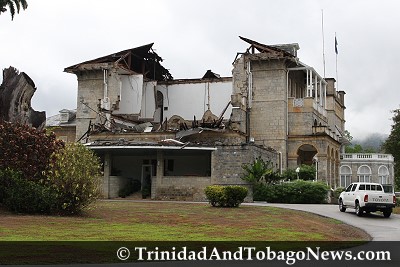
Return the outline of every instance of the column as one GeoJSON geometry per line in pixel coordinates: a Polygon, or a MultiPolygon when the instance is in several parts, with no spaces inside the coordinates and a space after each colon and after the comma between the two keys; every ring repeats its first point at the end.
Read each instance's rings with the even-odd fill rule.
{"type": "Polygon", "coordinates": [[[103,191],[103,196],[106,198],[110,198],[110,182],[111,164],[111,155],[108,153],[106,153],[104,159],[104,170],[102,187],[103,191]]]}
{"type": "Polygon", "coordinates": [[[315,96],[315,102],[318,103],[318,85],[317,78],[318,78],[316,74],[315,75],[315,79],[314,84],[315,84],[314,88],[315,96]]]}
{"type": "Polygon", "coordinates": [[[157,162],[157,174],[154,182],[154,178],[153,177],[151,192],[151,199],[156,199],[157,197],[157,192],[162,186],[162,181],[164,174],[164,154],[163,150],[157,150],[157,156],[156,154],[157,162]]]}

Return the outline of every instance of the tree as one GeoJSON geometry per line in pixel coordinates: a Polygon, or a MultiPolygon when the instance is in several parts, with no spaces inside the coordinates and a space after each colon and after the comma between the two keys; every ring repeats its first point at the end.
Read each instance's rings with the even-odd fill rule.
{"type": "Polygon", "coordinates": [[[75,214],[79,213],[97,199],[100,195],[100,159],[90,150],[79,143],[67,143],[64,148],[53,153],[48,169],[45,173],[46,179],[42,183],[56,192],[57,198],[56,202],[57,210],[63,214],[75,214]]]}
{"type": "Polygon", "coordinates": [[[10,10],[12,20],[13,20],[15,13],[19,13],[22,7],[23,10],[27,9],[28,5],[27,1],[25,0],[0,0],[0,14],[6,12],[9,8],[9,12],[10,10]],[[8,9],[6,8],[7,6],[8,8],[8,9]]]}
{"type": "Polygon", "coordinates": [[[299,179],[304,180],[315,180],[316,170],[314,165],[310,165],[302,164],[300,167],[298,175],[299,175],[299,179]]]}
{"type": "Polygon", "coordinates": [[[65,144],[61,140],[57,140],[54,133],[46,134],[45,131],[38,131],[37,129],[24,125],[15,124],[4,121],[0,123],[0,169],[5,170],[8,168],[17,171],[21,172],[22,177],[28,180],[37,181],[43,178],[43,173],[47,168],[52,154],[62,148],[65,144]]]}
{"type": "Polygon", "coordinates": [[[251,164],[245,164],[241,167],[244,169],[245,173],[242,179],[253,184],[259,183],[260,182],[264,182],[268,184],[274,183],[275,182],[281,179],[281,178],[278,172],[273,170],[273,163],[270,161],[265,162],[261,157],[257,157],[251,164]]]}
{"type": "Polygon", "coordinates": [[[351,133],[347,130],[345,130],[344,132],[344,136],[350,143],[353,139],[353,136],[351,136],[351,133]]]}
{"type": "Polygon", "coordinates": [[[389,136],[386,140],[383,145],[386,154],[387,153],[392,154],[394,157],[395,164],[394,169],[395,183],[397,191],[398,190],[400,189],[400,109],[397,109],[391,112],[395,113],[392,119],[393,121],[391,132],[389,136]]]}

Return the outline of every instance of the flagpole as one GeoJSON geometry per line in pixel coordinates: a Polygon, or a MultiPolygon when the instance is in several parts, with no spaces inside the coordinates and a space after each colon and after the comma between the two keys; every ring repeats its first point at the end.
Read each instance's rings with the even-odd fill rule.
{"type": "Polygon", "coordinates": [[[338,70],[338,53],[337,44],[338,46],[336,33],[335,31],[335,46],[336,62],[336,86],[337,90],[339,89],[339,85],[338,70]]]}
{"type": "Polygon", "coordinates": [[[323,68],[324,78],[326,77],[325,64],[325,50],[324,33],[324,18],[323,9],[321,9],[322,17],[322,41],[323,63],[323,68]]]}

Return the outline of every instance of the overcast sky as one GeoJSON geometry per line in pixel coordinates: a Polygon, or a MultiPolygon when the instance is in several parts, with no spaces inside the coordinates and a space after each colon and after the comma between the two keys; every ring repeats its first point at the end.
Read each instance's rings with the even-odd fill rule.
{"type": "Polygon", "coordinates": [[[32,107],[36,110],[46,110],[47,116],[56,115],[62,108],[76,109],[77,82],[75,75],[63,72],[64,68],[81,62],[123,50],[154,42],[154,49],[164,59],[163,66],[169,69],[174,78],[201,78],[208,68],[223,76],[231,76],[232,64],[237,52],[243,52],[249,45],[238,39],[239,35],[267,44],[297,43],[301,46],[297,55],[303,63],[313,67],[323,77],[322,9],[324,16],[324,30],[326,69],[326,77],[336,78],[334,41],[335,31],[338,39],[338,89],[346,91],[346,129],[357,139],[372,133],[390,134],[392,111],[400,107],[400,99],[397,89],[400,70],[400,1],[396,0],[325,0],[250,0],[246,1],[226,0],[204,0],[200,1],[178,0],[112,0],[28,0],[28,9],[16,15],[13,22],[9,13],[1,13],[0,18],[0,65],[2,69],[13,66],[26,73],[34,80],[37,90],[32,101],[32,107]]]}

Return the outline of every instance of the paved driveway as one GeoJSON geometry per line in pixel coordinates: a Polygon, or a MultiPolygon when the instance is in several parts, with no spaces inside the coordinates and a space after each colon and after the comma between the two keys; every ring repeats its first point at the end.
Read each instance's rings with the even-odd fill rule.
{"type": "Polygon", "coordinates": [[[392,214],[390,218],[384,218],[381,213],[372,214],[366,214],[362,217],[356,216],[354,209],[348,208],[345,213],[340,212],[337,205],[327,204],[278,204],[259,202],[253,203],[243,203],[243,205],[270,206],[305,211],[340,220],[348,224],[359,228],[367,232],[372,237],[374,241],[400,241],[400,215],[392,214]]]}

